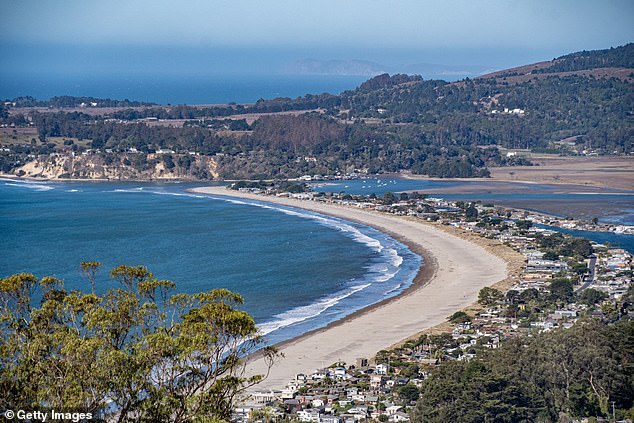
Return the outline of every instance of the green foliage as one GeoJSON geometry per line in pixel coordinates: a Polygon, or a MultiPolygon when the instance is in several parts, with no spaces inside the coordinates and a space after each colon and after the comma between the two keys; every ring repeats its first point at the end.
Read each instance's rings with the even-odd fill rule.
{"type": "Polygon", "coordinates": [[[474,203],[472,203],[466,208],[465,212],[465,216],[468,221],[475,221],[478,217],[478,211],[474,203]]]}
{"type": "Polygon", "coordinates": [[[494,288],[488,287],[483,287],[479,292],[478,299],[478,303],[484,306],[491,306],[502,300],[503,296],[502,292],[494,288]]]}
{"type": "Polygon", "coordinates": [[[516,229],[517,228],[521,230],[527,230],[532,227],[532,222],[528,220],[519,220],[515,222],[516,229]]]}
{"type": "Polygon", "coordinates": [[[308,191],[308,186],[307,188],[306,184],[300,183],[296,183],[288,182],[283,184],[280,188],[283,192],[296,193],[300,193],[308,191]]]}
{"type": "Polygon", "coordinates": [[[547,257],[551,259],[556,256],[577,256],[585,258],[589,257],[594,252],[590,241],[584,238],[572,237],[557,232],[549,235],[544,236],[540,235],[536,236],[536,241],[541,249],[545,249],[548,255],[547,257]]]}
{"type": "Polygon", "coordinates": [[[390,205],[398,201],[397,197],[391,192],[385,192],[383,196],[383,204],[388,205],[390,205]]]}
{"type": "Polygon", "coordinates": [[[462,311],[459,311],[452,314],[452,315],[448,317],[449,322],[452,323],[456,324],[461,323],[470,322],[471,320],[470,316],[466,313],[462,311]]]}
{"type": "MultiPolygon", "coordinates": [[[[236,396],[262,379],[261,375],[243,378],[243,356],[262,344],[252,317],[237,308],[243,301],[239,295],[223,290],[194,294],[172,294],[175,283],[156,279],[144,266],[117,266],[109,274],[121,284],[99,296],[94,294],[95,276],[100,265],[96,262],[83,262],[81,266],[89,279],[93,290],[90,294],[65,290],[62,281],[51,277],[38,278],[26,273],[10,276],[0,280],[0,392],[0,409],[81,410],[104,419],[114,412],[119,421],[160,421],[191,422],[203,419],[228,419],[236,396]],[[31,300],[36,294],[43,298],[38,308],[31,300]]],[[[275,355],[274,350],[264,349],[265,356],[271,365],[275,355]]]]}
{"type": "Polygon", "coordinates": [[[634,43],[630,43],[620,47],[593,51],[583,51],[562,56],[553,60],[551,65],[543,69],[538,69],[531,72],[533,73],[542,73],[565,72],[597,68],[616,67],[634,68],[634,43]]]}
{"type": "Polygon", "coordinates": [[[418,400],[420,394],[419,390],[414,384],[408,384],[398,388],[398,393],[399,397],[409,403],[409,402],[418,400]]]}
{"type": "Polygon", "coordinates": [[[550,333],[510,340],[474,361],[447,363],[432,371],[431,375],[423,384],[417,405],[411,416],[414,422],[443,422],[447,421],[478,422],[487,421],[506,422],[558,421],[561,412],[576,418],[592,416],[607,416],[611,411],[609,404],[614,400],[617,410],[631,410],[634,394],[632,382],[634,376],[634,322],[621,322],[612,326],[591,320],[582,322],[567,330],[558,330],[550,333]]]}
{"type": "Polygon", "coordinates": [[[550,297],[548,298],[553,302],[565,304],[572,302],[574,294],[573,287],[573,283],[569,279],[563,278],[556,278],[558,279],[553,279],[549,286],[550,297]]]}

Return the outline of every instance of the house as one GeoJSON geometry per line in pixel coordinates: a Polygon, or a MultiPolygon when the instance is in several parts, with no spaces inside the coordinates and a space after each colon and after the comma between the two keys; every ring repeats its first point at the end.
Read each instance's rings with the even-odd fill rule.
{"type": "Polygon", "coordinates": [[[347,413],[355,415],[360,416],[365,419],[368,415],[368,407],[363,405],[359,405],[348,410],[347,413]]]}
{"type": "Polygon", "coordinates": [[[366,358],[357,358],[355,361],[355,367],[357,368],[366,367],[368,364],[368,359],[366,358]]]}
{"type": "Polygon", "coordinates": [[[341,423],[341,418],[337,416],[327,415],[320,414],[319,419],[319,423],[341,423]]]}
{"type": "Polygon", "coordinates": [[[568,268],[567,263],[550,260],[536,259],[529,259],[526,268],[526,272],[531,273],[538,272],[557,272],[565,270],[568,268]]]}
{"type": "Polygon", "coordinates": [[[319,410],[315,409],[310,409],[308,410],[301,410],[297,412],[297,417],[299,421],[306,422],[319,422],[320,420],[320,414],[319,410]]]}
{"type": "Polygon", "coordinates": [[[370,379],[370,385],[372,389],[378,389],[384,385],[384,376],[380,375],[372,375],[370,379]]]}
{"type": "Polygon", "coordinates": [[[283,399],[293,399],[299,388],[295,385],[289,384],[288,386],[281,391],[281,395],[280,398],[283,399]]]}
{"type": "Polygon", "coordinates": [[[386,375],[388,370],[388,366],[385,364],[381,363],[376,366],[376,374],[381,375],[386,375]]]}
{"type": "Polygon", "coordinates": [[[392,405],[388,407],[386,407],[386,410],[385,410],[388,415],[391,415],[396,413],[403,407],[401,406],[396,405],[392,405]]]}
{"type": "Polygon", "coordinates": [[[391,422],[400,422],[409,421],[410,419],[408,415],[402,412],[398,412],[394,414],[393,414],[388,417],[388,421],[391,422]]]}
{"type": "Polygon", "coordinates": [[[334,369],[334,376],[338,378],[344,378],[346,374],[346,369],[343,367],[338,367],[334,369]]]}
{"type": "Polygon", "coordinates": [[[552,316],[551,317],[556,320],[560,319],[569,318],[573,318],[577,317],[577,312],[573,310],[555,310],[552,316]]]}
{"type": "Polygon", "coordinates": [[[311,402],[312,407],[317,408],[323,407],[325,404],[323,400],[319,398],[315,398],[317,399],[313,399],[311,402]]]}
{"type": "Polygon", "coordinates": [[[316,369],[311,376],[312,379],[315,380],[321,380],[327,377],[328,375],[328,370],[326,369],[316,369]]]}
{"type": "Polygon", "coordinates": [[[254,402],[258,404],[265,404],[273,401],[277,399],[277,398],[281,391],[270,390],[268,391],[258,391],[254,392],[251,396],[254,402]]]}

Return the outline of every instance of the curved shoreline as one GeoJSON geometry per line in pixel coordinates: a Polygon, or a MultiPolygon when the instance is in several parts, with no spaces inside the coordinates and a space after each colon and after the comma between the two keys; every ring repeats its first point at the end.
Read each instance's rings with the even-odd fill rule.
{"type": "MultiPolygon", "coordinates": [[[[507,278],[509,269],[507,262],[478,244],[421,222],[381,213],[335,205],[277,197],[264,197],[260,195],[228,190],[223,187],[203,187],[190,190],[198,193],[241,198],[284,205],[308,210],[367,225],[394,237],[416,253],[424,256],[423,263],[411,286],[398,295],[368,306],[322,328],[317,329],[276,345],[285,357],[272,368],[268,378],[258,385],[258,389],[269,388],[281,389],[298,373],[305,373],[341,360],[351,365],[358,357],[371,358],[378,351],[389,347],[423,330],[445,322],[448,315],[475,303],[480,288],[495,284],[507,278]]],[[[262,360],[256,358],[248,363],[247,374],[265,373],[266,369],[262,360]]]]}

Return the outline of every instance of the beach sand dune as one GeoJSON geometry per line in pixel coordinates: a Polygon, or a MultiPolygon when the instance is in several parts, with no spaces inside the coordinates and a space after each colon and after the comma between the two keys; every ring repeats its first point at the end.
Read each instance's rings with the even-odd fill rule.
{"type": "MultiPolygon", "coordinates": [[[[359,357],[370,358],[377,352],[393,345],[425,329],[442,323],[453,313],[474,303],[481,287],[490,286],[507,277],[507,262],[476,244],[419,221],[386,214],[341,206],[286,198],[268,197],[227,190],[222,187],[206,187],[194,189],[201,193],[246,198],[292,206],[359,222],[390,234],[405,243],[413,250],[424,255],[424,263],[414,287],[398,297],[361,311],[343,320],[280,345],[280,350],[285,356],[272,369],[269,376],[257,389],[281,389],[298,373],[310,373],[314,370],[341,361],[351,364],[359,357]]],[[[266,372],[263,360],[255,359],[248,364],[247,372],[251,374],[266,372]]]]}

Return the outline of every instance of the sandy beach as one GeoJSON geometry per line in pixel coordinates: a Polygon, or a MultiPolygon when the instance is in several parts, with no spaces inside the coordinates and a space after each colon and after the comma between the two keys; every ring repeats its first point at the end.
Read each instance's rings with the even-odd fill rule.
{"type": "MultiPolygon", "coordinates": [[[[423,330],[445,322],[449,315],[474,303],[481,288],[493,285],[507,278],[510,267],[503,259],[482,246],[423,222],[381,213],[335,205],[277,197],[268,197],[228,190],[223,187],[202,187],[193,190],[200,193],[245,198],[276,203],[305,209],[366,224],[391,235],[405,243],[414,251],[424,256],[424,263],[413,287],[398,297],[367,308],[343,320],[280,345],[279,349],[285,356],[273,368],[268,378],[257,389],[281,389],[298,373],[310,373],[314,370],[341,361],[351,364],[358,357],[372,358],[376,352],[389,347],[423,330]]],[[[255,360],[248,364],[247,373],[252,374],[265,372],[263,360],[255,360]]]]}

